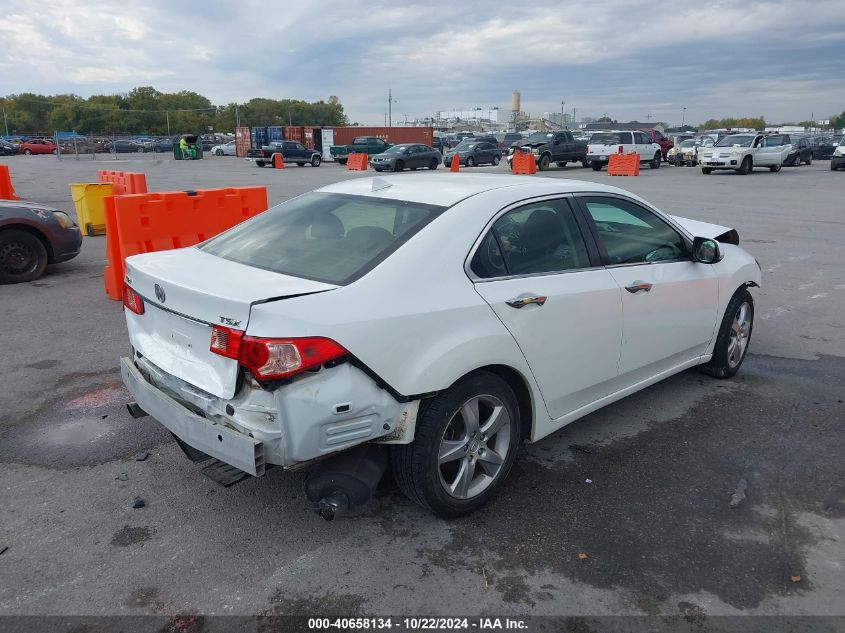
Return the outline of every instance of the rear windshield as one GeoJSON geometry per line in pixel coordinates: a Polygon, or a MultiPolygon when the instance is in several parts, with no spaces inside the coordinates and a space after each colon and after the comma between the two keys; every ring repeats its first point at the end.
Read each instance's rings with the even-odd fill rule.
{"type": "Polygon", "coordinates": [[[591,136],[589,140],[590,144],[599,144],[610,145],[617,144],[621,142],[619,133],[611,132],[607,133],[598,133],[591,136]]]}
{"type": "Polygon", "coordinates": [[[348,284],[364,275],[386,258],[429,222],[444,211],[445,207],[396,200],[338,194],[311,192],[274,207],[259,215],[200,245],[201,250],[223,258],[270,271],[340,285],[348,284]]]}

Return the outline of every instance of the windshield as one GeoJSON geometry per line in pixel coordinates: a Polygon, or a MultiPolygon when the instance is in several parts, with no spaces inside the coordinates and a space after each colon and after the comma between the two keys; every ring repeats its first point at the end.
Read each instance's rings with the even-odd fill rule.
{"type": "Polygon", "coordinates": [[[726,137],[725,137],[716,143],[715,147],[750,147],[755,137],[751,135],[731,135],[726,137]]]}
{"type": "Polygon", "coordinates": [[[697,142],[693,140],[689,139],[691,140],[684,140],[680,145],[681,148],[692,148],[696,146],[697,142]]]}
{"type": "Polygon", "coordinates": [[[446,207],[364,196],[311,192],[272,208],[257,216],[198,246],[203,251],[229,260],[275,272],[340,285],[348,284],[364,275],[395,251],[425,225],[444,211],[446,207]]]}
{"type": "Polygon", "coordinates": [[[397,145],[385,150],[386,151],[383,153],[399,154],[403,153],[410,146],[401,145],[397,145]]]}
{"type": "Polygon", "coordinates": [[[542,143],[549,142],[553,137],[553,133],[538,132],[530,135],[526,140],[526,142],[531,143],[542,143]]]}
{"type": "Polygon", "coordinates": [[[459,151],[472,149],[478,143],[475,141],[462,141],[455,149],[459,151]]]}

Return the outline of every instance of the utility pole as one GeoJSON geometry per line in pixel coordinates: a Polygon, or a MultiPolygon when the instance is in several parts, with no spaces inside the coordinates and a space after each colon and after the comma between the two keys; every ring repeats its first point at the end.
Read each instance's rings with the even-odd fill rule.
{"type": "Polygon", "coordinates": [[[651,116],[651,114],[647,114],[647,116],[646,117],[648,122],[650,122],[651,116]]]}
{"type": "Polygon", "coordinates": [[[687,108],[683,106],[682,111],[682,129],[685,125],[685,112],[687,108]]]}
{"type": "Polygon", "coordinates": [[[6,137],[10,136],[9,135],[7,118],[6,111],[5,107],[3,107],[3,116],[4,120],[5,132],[6,137]]]}
{"type": "Polygon", "coordinates": [[[171,136],[171,132],[169,115],[169,111],[166,111],[167,127],[168,136],[171,136]]]}
{"type": "Polygon", "coordinates": [[[388,103],[389,107],[388,114],[388,127],[392,127],[392,101],[393,103],[392,95],[392,91],[390,87],[389,89],[389,94],[388,103]]]}
{"type": "Polygon", "coordinates": [[[236,112],[236,127],[240,127],[239,108],[238,104],[236,102],[235,106],[236,112]]]}

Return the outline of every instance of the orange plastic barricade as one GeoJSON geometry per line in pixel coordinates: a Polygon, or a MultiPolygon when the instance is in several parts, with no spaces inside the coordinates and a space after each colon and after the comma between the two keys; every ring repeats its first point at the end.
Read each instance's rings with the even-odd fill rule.
{"type": "Polygon", "coordinates": [[[278,153],[274,153],[272,157],[273,167],[277,169],[282,169],[285,167],[283,158],[282,154],[277,152],[278,153]]]}
{"type": "Polygon", "coordinates": [[[617,154],[609,155],[607,174],[611,176],[638,176],[640,165],[640,155],[635,153],[627,154],[617,154]]]}
{"type": "Polygon", "coordinates": [[[368,154],[361,152],[356,152],[348,155],[347,166],[347,170],[367,170],[368,166],[368,154]]]}
{"type": "Polygon", "coordinates": [[[512,173],[517,174],[524,174],[528,175],[535,174],[537,171],[536,162],[533,154],[528,152],[516,151],[513,155],[511,166],[512,173]]]}
{"type": "Polygon", "coordinates": [[[20,200],[21,198],[16,195],[12,184],[8,166],[4,165],[0,165],[0,199],[9,200],[20,200]]]}
{"type": "Polygon", "coordinates": [[[450,172],[456,173],[460,171],[460,161],[458,155],[454,154],[452,157],[450,165],[450,172]]]}
{"type": "Polygon", "coordinates": [[[136,254],[187,247],[208,239],[233,226],[266,210],[268,205],[266,187],[239,187],[179,192],[134,194],[105,197],[106,245],[107,266],[104,271],[104,284],[107,295],[114,300],[121,300],[125,269],[124,258],[136,254]]]}
{"type": "Polygon", "coordinates": [[[98,171],[98,181],[102,183],[111,182],[113,185],[113,195],[139,194],[148,193],[147,187],[146,178],[145,173],[137,173],[103,170],[98,171]]]}

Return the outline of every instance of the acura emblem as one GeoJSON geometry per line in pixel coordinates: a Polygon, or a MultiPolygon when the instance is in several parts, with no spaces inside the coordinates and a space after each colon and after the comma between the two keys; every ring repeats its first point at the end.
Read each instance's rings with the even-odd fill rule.
{"type": "Polygon", "coordinates": [[[165,292],[161,286],[155,283],[154,289],[155,295],[158,301],[163,304],[165,302],[166,298],[165,292]]]}

